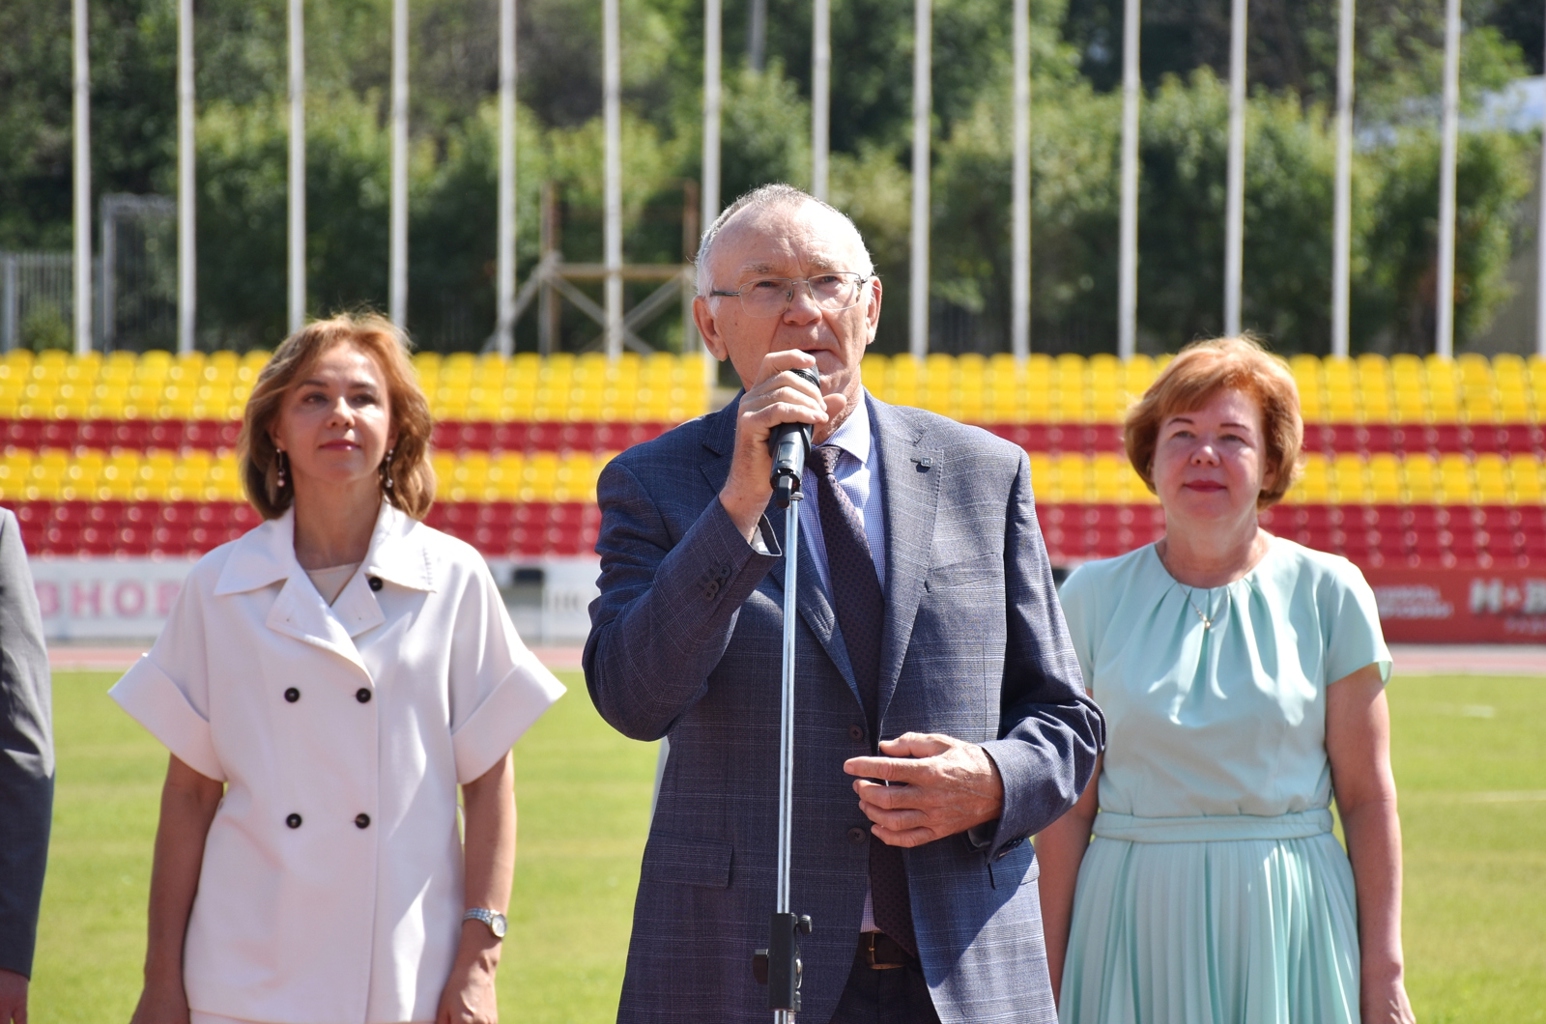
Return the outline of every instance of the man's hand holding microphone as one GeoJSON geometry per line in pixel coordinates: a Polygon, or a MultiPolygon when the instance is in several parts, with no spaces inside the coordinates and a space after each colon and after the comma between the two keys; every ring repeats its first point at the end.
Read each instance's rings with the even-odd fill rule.
{"type": "Polygon", "coordinates": [[[846,414],[847,400],[842,394],[823,395],[818,384],[795,370],[815,371],[816,357],[795,348],[768,353],[763,359],[756,383],[742,396],[738,413],[736,441],[731,467],[719,499],[743,536],[751,542],[772,495],[773,458],[768,441],[778,427],[787,424],[810,424],[816,444],[827,438],[846,414]]]}

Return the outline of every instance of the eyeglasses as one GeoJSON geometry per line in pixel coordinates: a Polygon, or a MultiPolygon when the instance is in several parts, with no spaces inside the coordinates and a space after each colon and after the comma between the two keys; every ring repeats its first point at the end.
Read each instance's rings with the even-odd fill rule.
{"type": "Polygon", "coordinates": [[[804,285],[817,309],[832,312],[849,308],[859,303],[863,284],[873,277],[851,272],[829,272],[802,279],[770,277],[755,278],[743,284],[738,291],[711,290],[710,296],[738,297],[747,315],[756,318],[767,318],[781,315],[793,304],[796,288],[804,285]]]}

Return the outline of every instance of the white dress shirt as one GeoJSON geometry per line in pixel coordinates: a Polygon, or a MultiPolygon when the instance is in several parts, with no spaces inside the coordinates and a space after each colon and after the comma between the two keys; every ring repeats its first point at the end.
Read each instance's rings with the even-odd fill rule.
{"type": "MultiPolygon", "coordinates": [[[[874,443],[865,393],[861,391],[858,406],[823,444],[842,448],[834,475],[856,509],[861,512],[867,542],[880,584],[884,590],[886,574],[884,517],[881,492],[879,456],[874,443]]],[[[800,530],[813,556],[823,588],[831,599],[830,579],[825,545],[820,523],[818,481],[821,471],[814,452],[807,463],[801,484],[803,499],[800,503],[800,530]]]]}

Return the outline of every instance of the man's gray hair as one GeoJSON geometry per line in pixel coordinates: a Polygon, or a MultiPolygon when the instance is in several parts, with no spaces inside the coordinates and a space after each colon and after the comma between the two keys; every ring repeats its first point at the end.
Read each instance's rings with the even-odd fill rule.
{"type": "Polygon", "coordinates": [[[703,233],[695,263],[697,291],[698,295],[708,297],[714,288],[710,270],[714,245],[724,226],[739,213],[747,209],[794,208],[807,204],[813,204],[834,214],[851,231],[861,257],[861,266],[855,269],[866,277],[873,275],[874,270],[872,258],[860,232],[849,217],[829,204],[796,187],[782,183],[770,183],[758,187],[742,195],[726,208],[703,233]]]}

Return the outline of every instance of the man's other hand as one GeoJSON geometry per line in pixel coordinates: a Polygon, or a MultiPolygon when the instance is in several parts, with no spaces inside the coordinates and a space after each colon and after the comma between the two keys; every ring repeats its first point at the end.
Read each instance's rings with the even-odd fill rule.
{"type": "Polygon", "coordinates": [[[27,1024],[28,1018],[27,1008],[29,981],[27,977],[11,971],[0,969],[0,1024],[27,1024]]]}
{"type": "Polygon", "coordinates": [[[853,785],[864,813],[872,822],[872,832],[889,846],[914,847],[958,833],[1001,816],[1004,796],[1003,783],[996,765],[982,747],[941,734],[906,733],[895,739],[880,742],[880,755],[852,758],[844,763],[844,772],[857,777],[853,785]]]}

